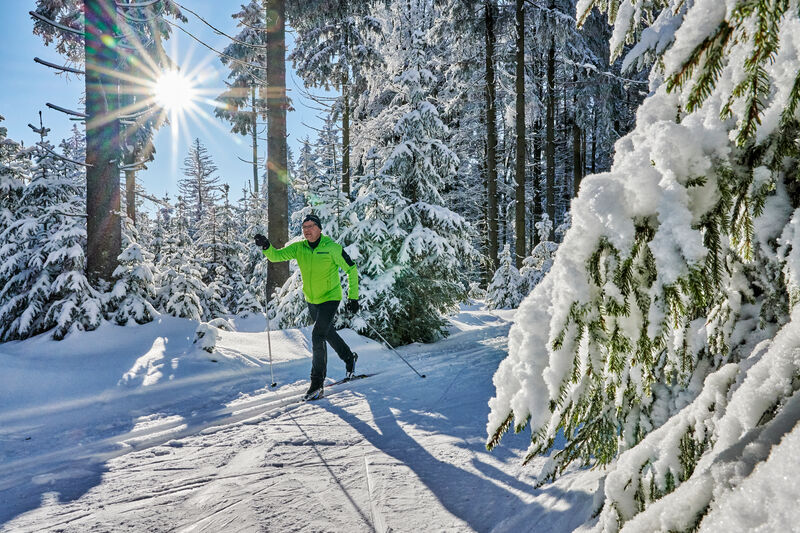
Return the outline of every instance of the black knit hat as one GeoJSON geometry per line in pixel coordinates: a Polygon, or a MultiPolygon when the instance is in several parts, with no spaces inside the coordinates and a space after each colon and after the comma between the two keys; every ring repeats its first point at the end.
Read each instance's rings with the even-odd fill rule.
{"type": "Polygon", "coordinates": [[[320,229],[322,229],[321,224],[319,217],[313,214],[309,214],[304,218],[303,223],[310,221],[317,225],[320,229]]]}

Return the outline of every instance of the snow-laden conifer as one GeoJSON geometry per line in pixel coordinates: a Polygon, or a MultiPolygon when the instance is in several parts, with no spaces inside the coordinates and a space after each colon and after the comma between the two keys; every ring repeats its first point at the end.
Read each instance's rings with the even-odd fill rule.
{"type": "Polygon", "coordinates": [[[558,244],[547,240],[542,240],[534,248],[529,256],[524,259],[522,267],[519,271],[521,277],[522,289],[523,294],[526,296],[536,287],[550,270],[552,266],[556,250],[558,249],[558,244]]]}
{"type": "Polygon", "coordinates": [[[7,128],[0,126],[0,234],[16,219],[19,209],[19,203],[24,187],[24,179],[30,175],[30,159],[20,156],[21,145],[7,136],[7,128]]]}
{"type": "Polygon", "coordinates": [[[220,278],[226,286],[231,287],[223,299],[225,306],[234,313],[239,306],[239,299],[244,296],[248,289],[244,273],[244,258],[248,252],[251,243],[247,241],[242,229],[243,225],[239,218],[236,210],[229,200],[229,188],[226,183],[223,187],[223,203],[216,209],[218,225],[218,246],[219,258],[218,262],[222,270],[219,274],[220,278]]]}
{"type": "Polygon", "coordinates": [[[217,167],[203,144],[196,138],[190,147],[188,155],[184,160],[183,172],[185,177],[178,181],[178,187],[186,207],[189,234],[193,236],[199,225],[209,213],[219,194],[219,177],[215,175],[217,167]]]}
{"type": "Polygon", "coordinates": [[[299,269],[293,268],[287,281],[284,285],[276,289],[275,298],[270,302],[271,306],[269,311],[270,319],[274,321],[275,326],[281,329],[294,328],[306,326],[310,323],[310,317],[307,304],[302,290],[303,284],[299,269]]]}
{"type": "MultiPolygon", "coordinates": [[[[559,431],[567,437],[564,447],[553,452],[544,479],[555,477],[571,463],[607,464],[617,459],[606,481],[599,531],[701,530],[750,474],[777,437],[796,425],[796,414],[788,408],[796,393],[797,360],[796,309],[796,207],[800,202],[792,170],[800,157],[797,145],[800,57],[796,39],[800,26],[795,4],[762,2],[726,4],[708,0],[657,3],[665,7],[632,57],[647,49],[661,57],[652,78],[653,92],[638,111],[636,129],[618,142],[612,171],[587,178],[572,206],[572,223],[550,272],[521,305],[509,339],[509,355],[493,377],[498,393],[490,402],[488,446],[494,446],[506,429],[530,427],[532,440],[527,459],[550,449],[559,431]]],[[[614,3],[616,43],[636,35],[651,19],[641,16],[642,3],[614,3]]],[[[583,8],[610,3],[584,1],[583,8]]]]}
{"type": "Polygon", "coordinates": [[[83,168],[54,155],[54,146],[43,138],[36,146],[32,153],[34,160],[31,179],[22,192],[14,221],[0,234],[0,242],[4,243],[0,251],[0,278],[7,281],[0,291],[0,339],[5,340],[26,338],[52,329],[53,338],[60,339],[73,329],[91,330],[97,328],[103,319],[100,295],[89,284],[86,278],[84,249],[86,236],[84,203],[79,185],[83,168]]]}
{"type": "Polygon", "coordinates": [[[160,307],[164,312],[173,316],[197,320],[201,320],[205,314],[203,299],[208,288],[202,280],[203,272],[201,267],[196,259],[197,252],[188,233],[185,211],[185,207],[179,197],[178,214],[173,220],[162,245],[162,258],[158,266],[159,271],[158,286],[158,300],[160,307]]]}
{"type": "MultiPolygon", "coordinates": [[[[229,69],[227,89],[217,97],[219,103],[214,110],[215,115],[231,124],[231,132],[250,137],[252,149],[250,155],[252,170],[252,183],[254,195],[259,195],[259,173],[260,163],[263,158],[259,156],[258,139],[260,128],[259,119],[265,119],[267,102],[266,88],[266,47],[267,37],[266,26],[267,9],[262,0],[253,0],[239,6],[242,8],[231,16],[238,21],[236,26],[241,29],[235,36],[235,41],[226,46],[220,60],[229,69]]],[[[265,186],[267,181],[261,181],[265,186]]]]}
{"type": "Polygon", "coordinates": [[[218,207],[213,204],[207,207],[207,213],[203,220],[198,224],[193,244],[197,252],[197,260],[203,275],[203,281],[207,287],[202,296],[202,302],[206,320],[218,318],[230,312],[227,302],[230,298],[232,289],[230,273],[226,265],[230,263],[231,255],[235,253],[235,249],[223,236],[222,227],[217,217],[218,207]]]}
{"type": "Polygon", "coordinates": [[[116,323],[126,325],[135,323],[142,324],[152,321],[159,314],[152,303],[156,301],[156,291],[153,261],[153,255],[144,249],[138,242],[138,233],[130,220],[126,218],[123,234],[123,250],[119,257],[119,265],[114,273],[115,283],[107,297],[106,309],[116,323]]]}
{"type": "Polygon", "coordinates": [[[516,268],[509,244],[505,244],[499,258],[499,264],[491,283],[488,288],[486,297],[487,305],[490,309],[516,309],[525,295],[523,292],[523,281],[519,271],[516,268]]]}
{"type": "Polygon", "coordinates": [[[374,120],[392,124],[392,135],[385,139],[386,145],[378,148],[384,162],[375,178],[363,180],[354,203],[354,226],[346,240],[355,249],[351,255],[359,264],[359,272],[365,272],[363,282],[365,297],[374,327],[385,326],[389,340],[396,343],[433,340],[444,333],[444,315],[466,298],[465,288],[459,280],[464,264],[473,251],[469,241],[469,225],[464,219],[444,206],[440,190],[454,178],[457,158],[447,145],[448,130],[429,98],[429,90],[436,81],[428,67],[430,60],[425,34],[413,25],[423,7],[415,2],[410,13],[395,5],[396,25],[390,32],[389,39],[411,38],[402,58],[398,58],[392,88],[395,93],[392,104],[374,120]]]}

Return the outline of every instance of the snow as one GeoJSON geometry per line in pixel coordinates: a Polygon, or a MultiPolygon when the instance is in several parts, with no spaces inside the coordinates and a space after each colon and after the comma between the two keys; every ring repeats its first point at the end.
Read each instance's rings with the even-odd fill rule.
{"type": "MultiPolygon", "coordinates": [[[[44,335],[0,346],[0,531],[254,531],[571,531],[590,519],[595,491],[602,472],[572,469],[555,483],[536,489],[536,476],[546,462],[540,458],[522,467],[528,437],[509,435],[492,454],[484,449],[483,430],[493,389],[490,378],[508,351],[507,336],[515,311],[488,311],[481,305],[466,306],[451,320],[450,337],[433,344],[415,344],[398,349],[427,379],[420,379],[386,347],[346,329],[341,335],[360,354],[358,371],[376,375],[364,380],[326,389],[325,399],[309,404],[298,403],[310,369],[310,328],[271,331],[271,340],[276,388],[269,388],[269,360],[264,315],[231,318],[227,323],[201,324],[203,330],[214,331],[217,346],[210,354],[193,342],[198,322],[162,315],[150,324],[123,327],[106,323],[93,332],[72,333],[59,343],[44,335]]],[[[345,368],[334,355],[329,358],[329,380],[342,376],[345,368]]]]}

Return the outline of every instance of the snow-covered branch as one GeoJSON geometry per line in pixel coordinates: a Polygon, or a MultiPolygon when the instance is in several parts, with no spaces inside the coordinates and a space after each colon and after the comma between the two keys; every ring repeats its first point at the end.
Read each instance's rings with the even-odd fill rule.
{"type": "Polygon", "coordinates": [[[38,63],[54,69],[82,75],[86,73],[82,70],[76,69],[69,67],[59,65],[43,60],[38,57],[34,57],[34,61],[38,63]]]}
{"type": "Polygon", "coordinates": [[[88,115],[80,112],[64,108],[48,102],[46,106],[57,111],[67,114],[83,118],[88,118],[88,115]]]}
{"type": "Polygon", "coordinates": [[[83,31],[60,24],[44,16],[33,11],[29,11],[29,14],[33,17],[54,27],[63,31],[67,32],[83,37],[84,33],[83,31]]]}

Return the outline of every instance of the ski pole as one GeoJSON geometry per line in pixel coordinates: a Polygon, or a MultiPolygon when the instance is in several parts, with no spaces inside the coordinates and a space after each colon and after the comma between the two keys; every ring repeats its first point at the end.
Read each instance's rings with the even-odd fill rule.
{"type": "Polygon", "coordinates": [[[360,313],[356,312],[355,314],[360,317],[375,334],[382,340],[385,345],[389,348],[401,359],[421,378],[425,378],[427,376],[425,374],[421,374],[400,354],[380,333],[367,322],[367,321],[360,313]]]}
{"type": "Polygon", "coordinates": [[[274,379],[273,368],[271,345],[271,340],[269,312],[269,296],[267,284],[266,283],[264,288],[266,304],[265,307],[265,311],[266,325],[268,341],[268,348],[270,368],[271,380],[271,387],[276,387],[276,383],[274,379]]]}

